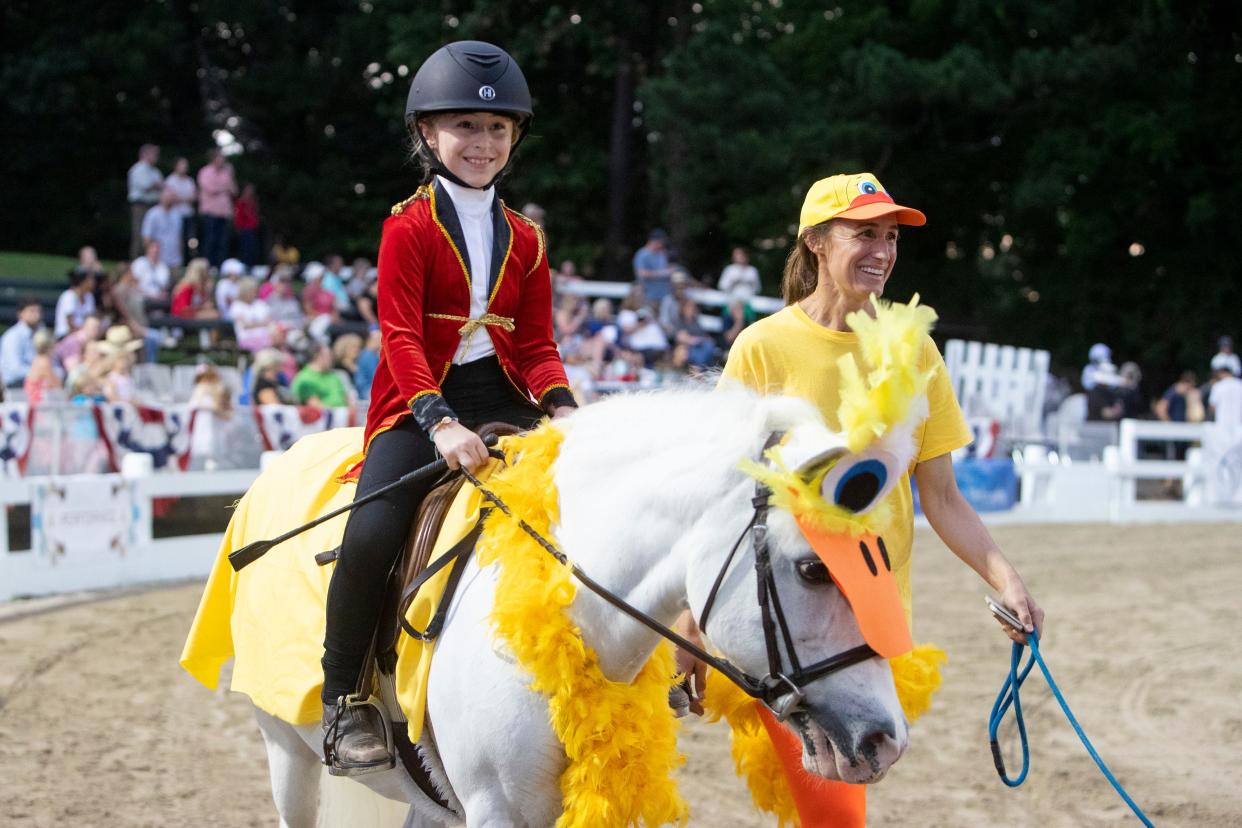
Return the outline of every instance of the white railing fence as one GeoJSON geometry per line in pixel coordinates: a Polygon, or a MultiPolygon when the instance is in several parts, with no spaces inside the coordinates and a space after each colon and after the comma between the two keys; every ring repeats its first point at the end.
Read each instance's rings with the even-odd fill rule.
{"type": "Polygon", "coordinates": [[[1020,513],[1053,521],[1087,521],[1118,522],[1176,520],[1236,520],[1242,516],[1242,430],[1211,423],[1181,423],[1125,419],[1117,427],[1118,445],[1103,447],[1102,462],[1074,462],[1069,456],[1052,453],[1044,444],[1027,444],[1016,459],[1021,480],[1020,513]],[[1143,442],[1163,444],[1153,457],[1142,449],[1143,442]],[[1155,482],[1140,488],[1140,481],[1155,482]]]}

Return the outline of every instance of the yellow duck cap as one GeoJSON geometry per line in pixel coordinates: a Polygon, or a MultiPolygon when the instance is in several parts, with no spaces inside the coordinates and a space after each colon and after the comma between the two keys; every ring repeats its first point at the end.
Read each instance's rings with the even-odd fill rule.
{"type": "Polygon", "coordinates": [[[870,173],[840,174],[817,180],[809,189],[802,207],[798,232],[799,236],[809,227],[837,218],[860,220],[874,219],[882,216],[893,215],[898,223],[919,227],[926,223],[926,216],[920,210],[896,204],[875,176],[870,173]]]}

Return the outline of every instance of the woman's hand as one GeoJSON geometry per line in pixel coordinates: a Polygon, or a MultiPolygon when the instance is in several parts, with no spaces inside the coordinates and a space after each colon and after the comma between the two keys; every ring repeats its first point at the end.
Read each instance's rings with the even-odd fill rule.
{"type": "Polygon", "coordinates": [[[472,472],[487,462],[489,458],[488,450],[476,433],[456,422],[451,422],[435,429],[433,441],[440,454],[447,462],[451,470],[463,467],[472,472]]]}
{"type": "MultiPolygon", "coordinates": [[[[677,648],[675,652],[675,662],[677,673],[685,676],[683,684],[689,698],[691,714],[702,716],[704,712],[702,700],[706,685],[707,665],[689,652],[677,648]]],[[[673,628],[676,632],[698,646],[704,647],[695,619],[687,609],[675,622],[673,628]]]]}
{"type": "Polygon", "coordinates": [[[551,415],[552,419],[558,419],[568,416],[577,410],[577,408],[573,406],[557,406],[552,410],[551,415]]]}
{"type": "MultiPolygon", "coordinates": [[[[1020,577],[1014,571],[1000,595],[1000,602],[1015,613],[1022,622],[1027,631],[1036,630],[1042,642],[1044,633],[1043,628],[1045,613],[1035,600],[1020,577]]],[[[997,619],[1003,629],[1011,640],[1021,644],[1027,644],[1026,635],[1014,629],[1007,624],[997,619]]]]}

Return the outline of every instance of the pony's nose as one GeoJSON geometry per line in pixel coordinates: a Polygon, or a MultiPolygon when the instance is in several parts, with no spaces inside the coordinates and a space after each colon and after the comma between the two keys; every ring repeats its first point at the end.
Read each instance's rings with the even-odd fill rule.
{"type": "Polygon", "coordinates": [[[854,745],[854,756],[868,765],[873,773],[881,774],[899,759],[904,751],[904,745],[898,740],[895,723],[891,722],[871,723],[872,727],[865,730],[854,745]]]}

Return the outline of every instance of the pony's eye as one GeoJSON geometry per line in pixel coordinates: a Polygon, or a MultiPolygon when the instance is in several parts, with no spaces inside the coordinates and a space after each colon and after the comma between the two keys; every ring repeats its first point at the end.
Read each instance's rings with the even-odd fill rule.
{"type": "Polygon", "coordinates": [[[858,188],[862,194],[867,195],[875,194],[880,191],[875,184],[866,180],[858,182],[858,188]]]}
{"type": "Polygon", "coordinates": [[[897,467],[895,458],[882,451],[866,455],[844,458],[825,476],[821,486],[821,493],[826,501],[852,513],[858,514],[868,511],[888,493],[899,478],[902,470],[897,467]]]}
{"type": "Polygon", "coordinates": [[[818,558],[807,558],[796,561],[797,573],[802,580],[810,584],[825,584],[830,582],[830,576],[826,565],[818,558]]]}

